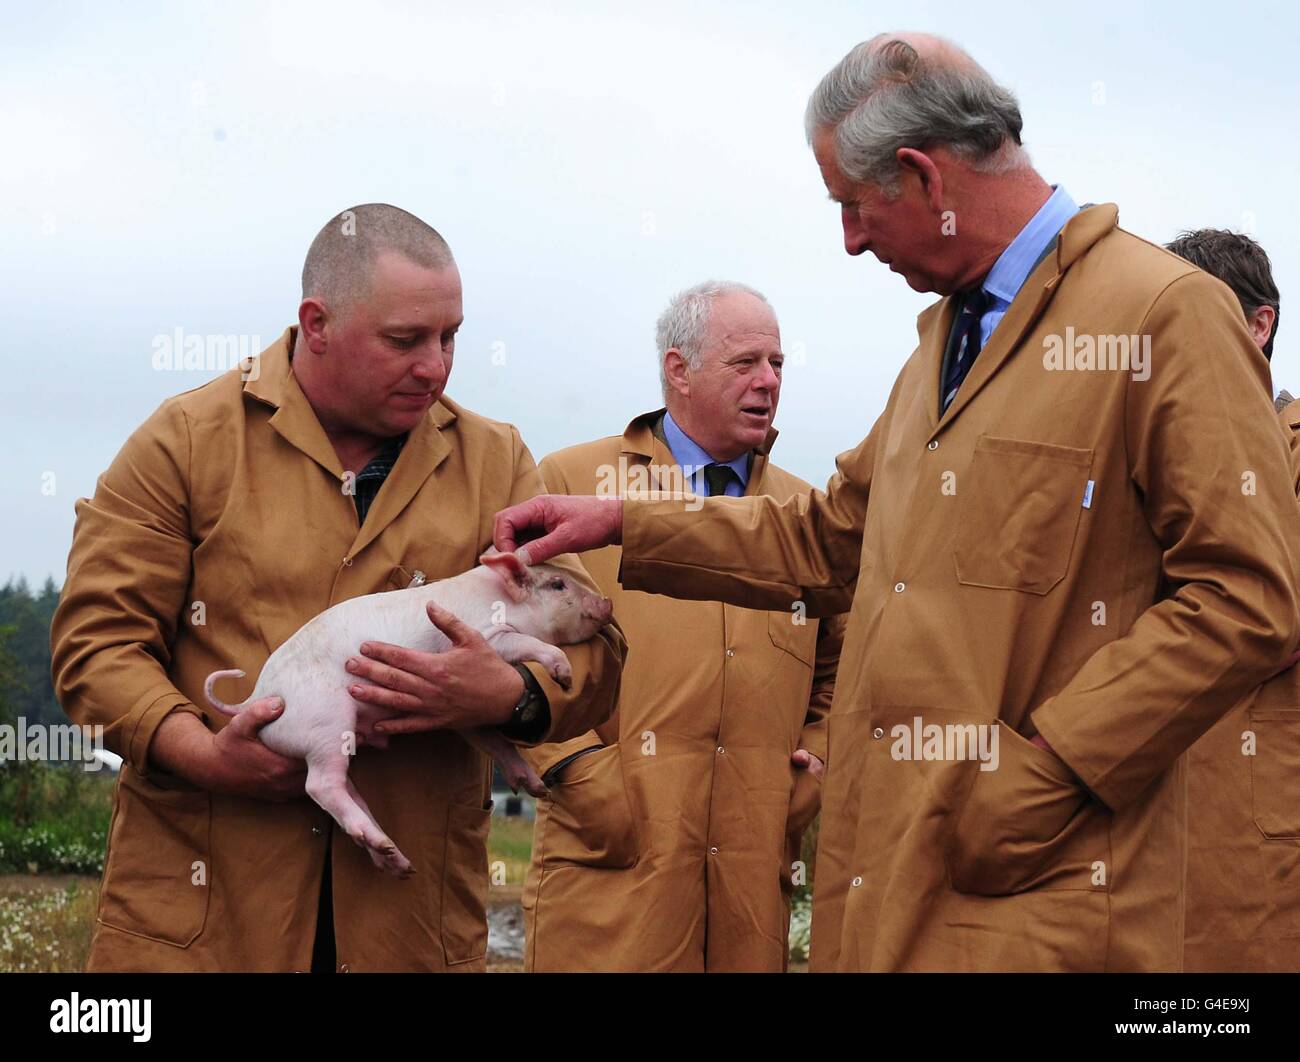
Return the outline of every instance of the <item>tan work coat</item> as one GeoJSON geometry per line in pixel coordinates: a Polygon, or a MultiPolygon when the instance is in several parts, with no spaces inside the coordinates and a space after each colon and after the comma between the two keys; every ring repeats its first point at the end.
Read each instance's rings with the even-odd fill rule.
{"type": "MultiPolygon", "coordinates": [[[[414,429],[361,528],[339,459],[289,368],[295,329],[286,331],[245,381],[239,369],[164,403],[129,439],[88,500],[79,501],[68,575],[52,630],[53,666],[59,701],[76,724],[104,724],[106,746],[125,757],[116,793],[90,970],[308,970],[327,843],[332,835],[332,887],[339,968],[347,971],[481,969],[485,958],[490,762],[452,731],[397,737],[386,751],[361,748],[349,773],[378,820],[415,865],[416,876],[404,881],[384,875],[310,799],[273,803],[209,793],[150,769],[149,742],[164,717],[176,710],[196,713],[214,730],[228,719],[206,707],[202,683],[214,669],[239,666],[248,676],[223,692],[230,703],[247,697],[268,655],[311,617],[343,599],[408,585],[417,569],[433,581],[468,570],[489,543],[494,512],[540,491],[541,479],[515,428],[469,413],[444,397],[414,429]]],[[[612,626],[590,642],[567,650],[574,667],[573,693],[567,695],[537,666],[533,668],[551,703],[553,740],[584,732],[608,717],[615,703],[623,642],[612,626]]]]}
{"type": "MultiPolygon", "coordinates": [[[[1291,667],[1246,697],[1190,750],[1188,758],[1189,806],[1185,970],[1189,972],[1300,972],[1300,667],[1291,667]]],[[[1295,487],[1300,494],[1300,402],[1292,402],[1279,415],[1290,441],[1295,487]]]]}
{"type": "MultiPolygon", "coordinates": [[[[545,971],[781,971],[787,957],[788,894],[800,877],[799,839],[819,807],[820,782],[789,762],[797,747],[826,759],[826,724],[843,626],[839,617],[820,622],[793,611],[761,612],[718,603],[679,601],[621,589],[617,578],[621,550],[613,547],[585,554],[584,563],[613,603],[630,648],[616,715],[596,730],[569,742],[538,746],[527,755],[543,771],[577,750],[605,745],[568,766],[539,807],[532,858],[524,895],[528,970],[545,971]]],[[[596,494],[620,477],[628,489],[672,490],[675,461],[664,442],[651,432],[663,409],[635,418],[624,434],[569,448],[543,459],[540,468],[551,493],[596,494]]],[[[770,463],[775,431],[754,455],[746,492],[785,500],[812,487],[770,463]]]]}
{"type": "Polygon", "coordinates": [[[828,490],[780,504],[770,499],[709,499],[697,514],[672,501],[626,503],[622,580],[625,586],[776,609],[804,599],[813,615],[852,607],[830,719],[829,756],[814,888],[812,965],[821,970],[1176,970],[1181,967],[1186,827],[1184,751],[1239,699],[1280,668],[1300,638],[1296,591],[1300,536],[1286,445],[1272,418],[1267,367],[1228,288],[1184,261],[1118,228],[1116,207],[1106,203],[1078,213],[1022,287],[945,414],[939,412],[939,364],[958,299],[944,298],[919,316],[919,341],[868,438],[841,458],[828,490]],[[1118,336],[1149,344],[1149,375],[1118,350],[1118,336]],[[985,771],[973,743],[1000,735],[997,769],[985,771]],[[1089,343],[1106,346],[1104,369],[1088,368],[1089,343]],[[1038,733],[1055,748],[1055,756],[1029,741],[1038,733]]]}

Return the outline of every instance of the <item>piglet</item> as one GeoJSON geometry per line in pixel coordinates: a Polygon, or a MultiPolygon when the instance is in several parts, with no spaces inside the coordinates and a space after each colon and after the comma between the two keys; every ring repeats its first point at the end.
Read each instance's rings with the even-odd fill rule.
{"type": "MultiPolygon", "coordinates": [[[[383,748],[388,737],[373,730],[374,723],[402,714],[354,700],[347,687],[358,681],[343,665],[364,641],[380,641],[427,652],[443,652],[451,641],[429,621],[425,604],[432,601],[478,631],[507,662],[541,662],[558,684],[567,689],[573,679],[566,655],[556,646],[583,643],[612,619],[611,602],[578,583],[570,572],[551,565],[528,566],[516,555],[490,551],[480,558],[480,566],[455,577],[422,586],[368,595],[338,603],[308,622],[269,657],[248,700],[232,706],[222,702],[212,692],[221,678],[245,676],[242,670],[216,670],[205,681],[205,695],[215,709],[233,717],[252,700],[278,694],[285,702],[282,716],[261,729],[260,737],[272,751],[307,762],[306,791],[380,867],[402,878],[414,873],[410,863],[378,824],[348,777],[349,757],[359,742],[383,748]]],[[[509,785],[540,795],[546,791],[536,773],[526,765],[515,746],[492,727],[459,732],[472,745],[500,762],[509,785]]]]}

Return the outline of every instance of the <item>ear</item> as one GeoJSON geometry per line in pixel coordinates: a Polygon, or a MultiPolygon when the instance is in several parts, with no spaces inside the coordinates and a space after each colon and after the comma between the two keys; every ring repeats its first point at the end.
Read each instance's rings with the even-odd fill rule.
{"type": "Polygon", "coordinates": [[[316,355],[324,354],[326,349],[325,329],[328,315],[322,301],[309,297],[302,301],[299,308],[299,318],[300,334],[309,350],[316,355]]]}
{"type": "Polygon", "coordinates": [[[1266,346],[1272,333],[1276,317],[1276,312],[1272,306],[1262,305],[1255,309],[1254,313],[1248,317],[1247,322],[1257,345],[1262,349],[1266,346]]]}
{"type": "Polygon", "coordinates": [[[678,348],[672,347],[665,352],[663,365],[664,373],[670,387],[684,398],[689,398],[690,391],[689,368],[685,358],[678,348]]]}
{"type": "Polygon", "coordinates": [[[508,597],[516,603],[522,603],[531,596],[532,586],[529,570],[515,553],[502,553],[491,551],[480,556],[480,563],[494,572],[500,581],[508,597]]]}
{"type": "Polygon", "coordinates": [[[917,149],[904,147],[897,150],[896,159],[901,169],[916,176],[919,181],[922,193],[933,210],[938,214],[943,208],[943,181],[941,173],[931,156],[917,149]]]}

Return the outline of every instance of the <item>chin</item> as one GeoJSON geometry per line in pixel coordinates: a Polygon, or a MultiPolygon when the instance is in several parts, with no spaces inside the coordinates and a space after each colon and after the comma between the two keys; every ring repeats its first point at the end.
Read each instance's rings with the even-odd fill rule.
{"type": "Polygon", "coordinates": [[[428,415],[428,410],[420,411],[406,411],[393,413],[384,418],[384,426],[387,435],[392,436],[410,432],[428,415]]]}

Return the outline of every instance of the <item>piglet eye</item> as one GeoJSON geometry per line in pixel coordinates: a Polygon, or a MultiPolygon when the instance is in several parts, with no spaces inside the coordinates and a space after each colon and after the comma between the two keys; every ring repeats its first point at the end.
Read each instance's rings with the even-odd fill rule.
{"type": "Polygon", "coordinates": [[[561,590],[565,589],[565,584],[562,578],[556,577],[551,580],[548,584],[548,588],[555,590],[561,590]]]}

